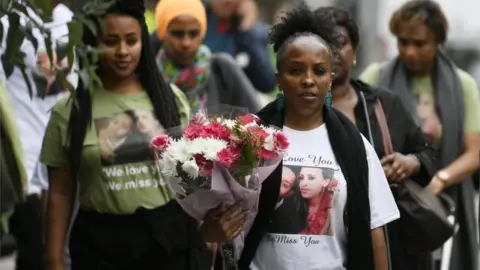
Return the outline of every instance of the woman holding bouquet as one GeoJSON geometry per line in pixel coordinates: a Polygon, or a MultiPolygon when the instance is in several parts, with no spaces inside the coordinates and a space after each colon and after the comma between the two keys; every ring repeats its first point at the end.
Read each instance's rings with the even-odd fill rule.
{"type": "Polygon", "coordinates": [[[85,44],[105,50],[100,59],[97,72],[104,86],[91,93],[81,80],[75,92],[75,107],[66,99],[59,102],[53,110],[44,140],[41,159],[49,168],[50,188],[46,237],[48,270],[65,270],[63,251],[76,193],[76,182],[80,183],[78,193],[79,210],[73,225],[70,237],[71,266],[73,270],[97,269],[102,270],[124,269],[134,270],[169,269],[211,269],[211,255],[204,242],[226,242],[241,231],[245,214],[233,214],[237,209],[226,211],[221,209],[206,217],[200,229],[198,223],[184,212],[172,198],[163,181],[158,174],[151,155],[142,155],[148,152],[151,134],[144,129],[145,125],[130,121],[122,124],[116,132],[123,130],[124,138],[114,144],[111,139],[101,140],[102,128],[116,123],[117,117],[128,112],[136,117],[146,110],[151,111],[163,128],[148,129],[161,131],[184,124],[188,118],[189,107],[181,92],[167,85],[155,70],[154,58],[150,49],[148,34],[143,16],[144,12],[143,1],[117,0],[100,19],[105,25],[97,38],[86,26],[83,38],[85,44]],[[102,144],[109,144],[111,159],[105,162],[102,144]],[[120,144],[123,151],[117,151],[120,144]]]}
{"type": "MultiPolygon", "coordinates": [[[[263,182],[258,213],[250,231],[246,237],[244,249],[239,262],[240,269],[251,269],[255,270],[272,269],[284,270],[305,269],[331,270],[335,269],[362,270],[388,270],[388,259],[383,226],[400,217],[380,162],[373,148],[348,118],[331,106],[331,87],[334,76],[333,66],[336,52],[340,47],[339,40],[330,21],[316,21],[313,14],[304,3],[282,18],[281,22],[272,28],[270,38],[277,55],[277,83],[283,94],[259,112],[258,116],[267,124],[283,127],[283,132],[287,135],[290,145],[282,165],[263,182]],[[323,169],[335,171],[335,178],[338,182],[336,188],[337,196],[329,196],[332,207],[328,214],[331,221],[331,233],[303,234],[305,227],[295,234],[271,232],[281,220],[276,218],[275,208],[280,190],[282,174],[282,166],[323,169]]],[[[290,218],[306,218],[300,213],[291,212],[290,218]]],[[[300,193],[308,193],[307,187],[300,187],[300,193]]],[[[313,176],[306,174],[306,180],[313,180],[313,176]]]]}

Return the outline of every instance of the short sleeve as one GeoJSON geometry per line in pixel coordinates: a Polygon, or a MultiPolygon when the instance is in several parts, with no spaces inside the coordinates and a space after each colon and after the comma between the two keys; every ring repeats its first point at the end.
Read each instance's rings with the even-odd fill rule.
{"type": "Polygon", "coordinates": [[[380,68],[380,64],[379,63],[376,63],[372,64],[365,69],[359,77],[359,79],[368,84],[373,85],[378,85],[379,79],[380,68]]]}
{"type": "Polygon", "coordinates": [[[372,230],[376,228],[381,227],[401,217],[395,201],[382,167],[380,162],[373,148],[364,137],[363,137],[366,150],[369,169],[369,197],[371,216],[371,228],[372,230]]]}
{"type": "Polygon", "coordinates": [[[464,97],[465,107],[465,127],[464,129],[465,133],[475,133],[480,132],[480,100],[479,91],[476,83],[474,79],[470,75],[463,71],[459,69],[459,76],[462,83],[464,97]]]}
{"type": "Polygon", "coordinates": [[[68,151],[66,145],[67,130],[67,126],[68,120],[57,111],[54,110],[52,113],[45,132],[42,148],[40,156],[40,161],[44,164],[50,167],[60,168],[68,166],[68,151]]]}

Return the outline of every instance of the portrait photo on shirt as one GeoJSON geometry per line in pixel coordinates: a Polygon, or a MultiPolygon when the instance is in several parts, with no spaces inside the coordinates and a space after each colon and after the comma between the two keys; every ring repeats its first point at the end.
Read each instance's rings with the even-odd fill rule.
{"type": "Polygon", "coordinates": [[[333,236],[334,232],[332,216],[332,210],[334,206],[335,198],[339,191],[339,183],[335,176],[335,170],[331,168],[321,167],[295,166],[283,166],[279,198],[278,199],[270,233],[285,234],[316,235],[320,235],[333,236]]]}
{"type": "Polygon", "coordinates": [[[146,110],[127,110],[108,117],[94,119],[95,127],[97,132],[98,142],[101,158],[101,166],[119,165],[143,161],[154,159],[149,145],[152,138],[164,133],[164,129],[155,117],[152,111],[146,110]]]}

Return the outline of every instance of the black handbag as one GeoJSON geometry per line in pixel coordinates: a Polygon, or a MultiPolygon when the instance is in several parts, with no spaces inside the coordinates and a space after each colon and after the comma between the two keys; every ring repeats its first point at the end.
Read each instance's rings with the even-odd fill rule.
{"type": "MultiPolygon", "coordinates": [[[[410,254],[429,253],[434,251],[441,247],[454,233],[454,226],[448,219],[445,207],[448,207],[449,212],[454,212],[454,205],[453,201],[443,194],[439,198],[426,189],[422,187],[412,180],[408,180],[396,188],[396,202],[401,214],[400,222],[401,236],[406,249],[410,254]]],[[[381,102],[378,99],[374,106],[375,112],[381,131],[386,156],[394,152],[389,131],[384,112],[381,102]]]]}

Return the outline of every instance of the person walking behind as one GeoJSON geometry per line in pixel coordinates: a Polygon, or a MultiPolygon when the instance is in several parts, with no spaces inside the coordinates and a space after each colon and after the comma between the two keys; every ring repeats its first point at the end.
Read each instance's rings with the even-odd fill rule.
{"type": "Polygon", "coordinates": [[[446,42],[448,33],[448,21],[439,4],[429,0],[424,1],[414,0],[404,4],[392,15],[390,22],[390,30],[397,39],[398,56],[387,63],[373,64],[366,69],[360,77],[365,82],[387,88],[399,94],[403,104],[429,140],[440,152],[438,163],[440,169],[432,178],[428,187],[435,195],[445,192],[453,198],[456,204],[456,217],[459,227],[454,239],[450,270],[478,270],[479,245],[477,235],[477,225],[474,213],[474,188],[471,176],[479,167],[480,138],[480,100],[477,86],[473,78],[454,64],[440,48],[446,42]]]}

